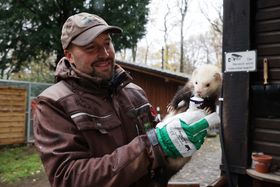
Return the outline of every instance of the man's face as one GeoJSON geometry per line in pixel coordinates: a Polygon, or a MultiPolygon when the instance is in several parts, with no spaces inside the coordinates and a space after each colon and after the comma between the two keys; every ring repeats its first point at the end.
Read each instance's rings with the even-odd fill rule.
{"type": "Polygon", "coordinates": [[[75,64],[76,68],[80,71],[84,73],[88,74],[92,76],[96,76],[100,77],[105,80],[110,80],[113,74],[113,68],[115,61],[115,52],[111,39],[110,35],[107,33],[101,33],[94,41],[89,44],[85,46],[80,46],[72,45],[69,50],[66,51],[66,56],[70,62],[71,63],[75,64]]]}

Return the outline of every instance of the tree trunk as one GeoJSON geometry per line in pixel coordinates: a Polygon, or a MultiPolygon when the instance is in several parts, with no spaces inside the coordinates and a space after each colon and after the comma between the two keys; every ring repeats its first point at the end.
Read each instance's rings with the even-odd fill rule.
{"type": "Polygon", "coordinates": [[[132,59],[134,63],[136,60],[137,44],[136,46],[133,46],[132,49],[132,59]]]}
{"type": "Polygon", "coordinates": [[[164,47],[162,47],[162,55],[161,53],[162,57],[162,62],[161,69],[162,69],[166,68],[164,66],[164,47]]]}
{"type": "Polygon", "coordinates": [[[148,45],[145,52],[144,63],[146,66],[147,64],[148,55],[149,51],[149,47],[148,45]]]}
{"type": "Polygon", "coordinates": [[[188,0],[181,0],[181,7],[179,7],[180,9],[181,17],[181,21],[180,36],[181,34],[180,39],[181,39],[180,42],[180,72],[184,72],[184,33],[183,35],[184,27],[184,22],[185,18],[188,8],[188,0]]]}

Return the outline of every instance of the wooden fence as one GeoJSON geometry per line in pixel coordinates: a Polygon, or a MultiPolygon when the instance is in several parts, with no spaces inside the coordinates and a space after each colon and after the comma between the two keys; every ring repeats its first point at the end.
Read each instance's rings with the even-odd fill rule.
{"type": "Polygon", "coordinates": [[[25,142],[25,136],[26,106],[27,108],[26,103],[27,93],[26,89],[22,88],[0,87],[0,145],[23,143],[25,142]]]}

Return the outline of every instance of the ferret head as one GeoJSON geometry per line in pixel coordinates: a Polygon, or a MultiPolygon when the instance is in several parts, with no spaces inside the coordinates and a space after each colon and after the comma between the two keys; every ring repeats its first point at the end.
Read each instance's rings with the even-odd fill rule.
{"type": "Polygon", "coordinates": [[[194,95],[197,96],[204,98],[213,96],[214,94],[218,94],[220,87],[222,83],[222,77],[219,68],[214,65],[210,64],[205,64],[199,67],[195,70],[194,71],[192,75],[192,80],[194,92],[194,95]]]}

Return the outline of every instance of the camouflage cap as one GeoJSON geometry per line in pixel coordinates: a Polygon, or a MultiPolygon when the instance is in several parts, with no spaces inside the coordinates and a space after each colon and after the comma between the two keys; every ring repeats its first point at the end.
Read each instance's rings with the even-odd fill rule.
{"type": "Polygon", "coordinates": [[[63,49],[65,49],[70,45],[68,44],[72,43],[79,46],[84,46],[88,44],[94,40],[98,35],[105,31],[107,31],[111,33],[120,33],[123,31],[120,27],[108,25],[105,20],[104,20],[100,17],[96,15],[83,12],[84,13],[79,13],[69,17],[64,24],[62,28],[61,41],[63,49]]]}

